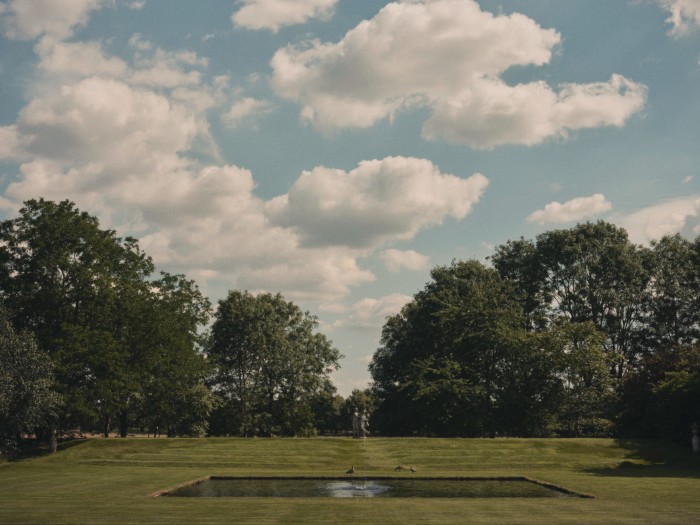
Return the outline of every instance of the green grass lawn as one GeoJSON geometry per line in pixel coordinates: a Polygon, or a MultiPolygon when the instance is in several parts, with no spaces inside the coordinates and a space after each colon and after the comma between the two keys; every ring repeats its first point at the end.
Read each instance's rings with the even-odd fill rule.
{"type": "Polygon", "coordinates": [[[346,438],[283,439],[95,439],[64,445],[57,454],[0,464],[0,523],[24,524],[99,523],[128,524],[229,523],[367,523],[457,523],[532,524],[601,523],[700,524],[700,460],[688,450],[657,442],[590,439],[377,439],[357,440],[346,438]],[[524,476],[559,485],[577,492],[592,494],[596,498],[498,499],[411,499],[153,498],[149,493],[210,475],[277,476],[342,476],[352,463],[357,475],[444,476],[524,476]],[[415,465],[417,473],[393,473],[397,464],[415,465]]]}

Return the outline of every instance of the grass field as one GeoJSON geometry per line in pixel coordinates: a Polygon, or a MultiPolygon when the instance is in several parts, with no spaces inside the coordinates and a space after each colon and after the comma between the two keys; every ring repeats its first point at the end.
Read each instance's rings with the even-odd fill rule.
{"type": "Polygon", "coordinates": [[[393,523],[400,524],[457,523],[532,524],[550,523],[615,524],[619,523],[700,524],[700,460],[688,450],[657,442],[590,439],[382,439],[353,440],[346,438],[285,439],[96,439],[65,444],[57,454],[0,464],[0,523],[24,524],[101,523],[127,524],[232,523],[354,523],[393,523]],[[526,476],[596,496],[592,499],[570,498],[534,499],[399,499],[151,498],[149,493],[210,475],[291,476],[341,476],[352,463],[357,475],[446,476],[526,476]],[[419,470],[415,473],[393,473],[396,464],[412,464],[419,470]]]}

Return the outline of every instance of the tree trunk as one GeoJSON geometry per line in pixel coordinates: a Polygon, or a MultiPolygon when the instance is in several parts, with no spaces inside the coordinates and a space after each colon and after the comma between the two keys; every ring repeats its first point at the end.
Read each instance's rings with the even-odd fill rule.
{"type": "Polygon", "coordinates": [[[105,438],[108,438],[109,436],[110,424],[110,420],[109,416],[105,416],[104,421],[103,434],[105,438]]]}
{"type": "Polygon", "coordinates": [[[49,430],[49,443],[50,453],[55,453],[57,450],[57,430],[55,425],[52,425],[49,430]]]}
{"type": "Polygon", "coordinates": [[[126,438],[128,435],[128,415],[126,411],[119,413],[119,432],[121,438],[126,438]]]}

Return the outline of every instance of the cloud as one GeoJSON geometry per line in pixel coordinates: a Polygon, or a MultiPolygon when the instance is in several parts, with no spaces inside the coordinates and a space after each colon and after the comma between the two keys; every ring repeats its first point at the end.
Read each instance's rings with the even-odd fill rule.
{"type": "Polygon", "coordinates": [[[235,26],[251,29],[267,29],[277,32],[281,27],[303,23],[312,18],[320,18],[324,19],[330,17],[338,0],[241,0],[243,6],[232,15],[232,21],[235,26]]]}
{"type": "Polygon", "coordinates": [[[0,126],[0,159],[14,159],[22,148],[20,146],[20,138],[18,134],[16,125],[11,125],[9,126],[0,126]]]}
{"type": "MultiPolygon", "coordinates": [[[[388,224],[408,221],[408,225],[382,230],[375,242],[356,247],[329,242],[305,245],[299,225],[281,224],[270,217],[270,203],[256,197],[252,172],[232,165],[199,165],[190,154],[198,138],[208,135],[208,124],[200,115],[201,100],[210,97],[214,104],[218,85],[192,85],[186,75],[178,77],[183,85],[156,89],[140,80],[133,67],[125,68],[92,44],[81,47],[73,45],[43,54],[42,69],[60,87],[39,92],[21,111],[15,125],[0,127],[1,156],[21,162],[18,177],[6,189],[2,208],[13,209],[22,201],[39,195],[56,200],[71,198],[82,208],[98,215],[105,225],[141,238],[142,247],[160,267],[250,290],[277,290],[296,301],[330,301],[342,299],[355,286],[375,280],[375,276],[358,263],[386,239],[403,238],[418,230],[439,223],[446,214],[461,218],[478,198],[487,181],[479,175],[465,181],[439,172],[429,161],[417,159],[389,159],[364,163],[347,177],[364,185],[356,199],[369,199],[374,214],[388,224]],[[103,74],[77,79],[84,72],[70,61],[56,58],[61,54],[88,57],[103,74]],[[385,193],[410,198],[415,211],[402,208],[394,198],[382,219],[378,201],[385,193]],[[188,89],[192,97],[182,95],[188,89]]],[[[343,216],[350,224],[358,224],[365,209],[351,205],[343,210],[343,216]]],[[[343,238],[343,226],[336,224],[340,232],[326,231],[330,239],[343,238]]],[[[292,188],[304,198],[304,183],[298,181],[292,188]]],[[[340,180],[327,180],[338,189],[350,191],[340,180]]],[[[318,168],[310,172],[317,175],[333,170],[318,168]]],[[[204,68],[193,56],[188,61],[204,68]]]]}
{"type": "Polygon", "coordinates": [[[484,149],[507,143],[533,145],[552,137],[564,137],[570,130],[609,125],[619,126],[645,105],[645,87],[615,74],[606,82],[587,84],[565,84],[554,89],[542,81],[509,86],[499,76],[513,66],[546,65],[562,37],[555,30],[543,28],[522,14],[496,15],[481,10],[475,0],[412,0],[387,4],[374,18],[362,22],[336,43],[307,42],[278,50],[271,61],[273,88],[279,95],[302,105],[300,118],[319,129],[328,131],[346,128],[366,128],[401,111],[425,106],[432,111],[422,130],[426,139],[440,139],[484,149]]]}
{"type": "Polygon", "coordinates": [[[540,224],[565,223],[577,221],[601,214],[612,209],[612,204],[601,194],[595,194],[589,197],[578,197],[564,203],[563,204],[555,201],[546,205],[543,210],[539,210],[532,213],[528,218],[528,222],[534,222],[540,224]]]}
{"type": "Polygon", "coordinates": [[[173,103],[163,95],[152,91],[133,87],[120,80],[90,77],[71,85],[64,85],[55,93],[33,99],[20,113],[16,128],[27,141],[26,152],[38,159],[50,159],[72,167],[89,164],[102,167],[114,175],[145,171],[151,169],[160,172],[165,168],[172,169],[183,164],[175,153],[188,149],[195,135],[206,132],[206,126],[185,105],[173,103]]]}
{"type": "MultiPolygon", "coordinates": [[[[19,167],[0,200],[0,208],[14,212],[24,200],[39,196],[54,200],[73,199],[79,208],[98,216],[104,226],[141,239],[140,244],[159,266],[198,278],[205,290],[209,282],[221,286],[280,291],[293,301],[342,302],[353,288],[377,278],[360,263],[389,242],[406,239],[449,218],[463,219],[483,193],[489,181],[479,173],[465,179],[443,173],[427,159],[394,157],[365,161],[349,172],[319,166],[300,175],[287,194],[268,201],[257,197],[251,171],[218,160],[206,116],[214,107],[226,114],[230,124],[268,109],[263,102],[252,98],[230,103],[241,92],[229,86],[230,78],[208,76],[208,62],[194,53],[162,50],[136,34],[129,40],[131,57],[112,57],[99,42],[62,41],[55,35],[67,35],[98,3],[85,2],[81,11],[64,24],[64,30],[44,31],[34,47],[38,59],[35,82],[27,91],[27,102],[14,123],[0,127],[0,158],[16,162],[19,167]]],[[[403,263],[384,255],[389,264],[417,267],[422,256],[404,251],[403,263]]],[[[6,25],[15,3],[3,5],[6,25]]]]}
{"type": "Polygon", "coordinates": [[[337,321],[332,325],[332,329],[349,328],[366,331],[379,329],[385,324],[387,317],[398,314],[403,307],[412,300],[412,297],[402,294],[393,294],[376,299],[374,298],[365,298],[353,304],[350,314],[343,319],[337,321]]]}
{"type": "Polygon", "coordinates": [[[6,4],[0,7],[0,15],[2,15],[2,25],[3,33],[9,38],[21,40],[29,40],[34,39],[42,35],[46,35],[55,39],[61,39],[71,36],[75,27],[87,23],[90,12],[104,5],[104,0],[11,0],[6,4]]]}
{"type": "Polygon", "coordinates": [[[646,243],[664,236],[680,232],[686,228],[692,228],[695,234],[699,233],[700,221],[697,220],[700,215],[700,195],[691,195],[668,200],[642,209],[626,216],[618,217],[615,221],[627,230],[632,241],[638,243],[646,243]]]}
{"type": "Polygon", "coordinates": [[[372,248],[391,240],[409,239],[425,228],[441,224],[446,217],[464,218],[485,191],[488,181],[482,174],[475,174],[466,179],[442,173],[429,160],[403,157],[389,157],[381,160],[362,161],[356,169],[349,172],[321,167],[303,173],[288,193],[267,203],[267,214],[276,225],[294,228],[306,246],[336,245],[357,248],[372,248]]]}
{"type": "Polygon", "coordinates": [[[464,95],[436,103],[433,113],[424,125],[423,136],[429,139],[443,139],[449,142],[466,144],[476,148],[490,148],[506,143],[532,146],[554,137],[566,138],[570,131],[603,126],[623,126],[628,117],[642,109],[646,98],[646,88],[619,75],[613,75],[608,82],[585,84],[565,84],[555,91],[543,81],[509,86],[497,79],[484,79],[474,83],[464,95]]]}
{"type": "Polygon", "coordinates": [[[379,256],[389,271],[395,273],[400,272],[403,268],[413,271],[423,270],[429,265],[429,257],[412,250],[407,251],[403,251],[395,249],[386,249],[379,256]]]}
{"type": "Polygon", "coordinates": [[[267,114],[271,111],[271,103],[267,101],[259,100],[251,97],[247,97],[236,101],[232,104],[228,112],[222,116],[222,122],[230,127],[237,127],[245,121],[255,117],[267,114]]]}
{"type": "Polygon", "coordinates": [[[669,13],[669,17],[666,21],[673,26],[670,32],[673,36],[678,37],[684,36],[694,28],[700,27],[700,0],[658,0],[661,6],[665,8],[669,13]]]}

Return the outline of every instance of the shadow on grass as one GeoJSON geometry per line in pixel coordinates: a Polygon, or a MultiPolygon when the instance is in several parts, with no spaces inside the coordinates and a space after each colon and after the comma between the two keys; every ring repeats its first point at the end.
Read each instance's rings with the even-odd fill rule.
{"type": "MultiPolygon", "coordinates": [[[[34,459],[40,457],[50,455],[50,448],[48,444],[40,440],[34,439],[27,439],[19,442],[17,453],[10,456],[9,461],[14,462],[34,459]]],[[[83,438],[74,438],[59,441],[57,452],[63,451],[86,442],[87,440],[83,438]]]]}
{"type": "Polygon", "coordinates": [[[585,469],[586,472],[602,476],[625,477],[637,477],[700,478],[700,454],[693,454],[689,446],[682,446],[677,443],[652,440],[619,439],[616,444],[626,451],[625,459],[615,467],[595,468],[585,469]]]}

